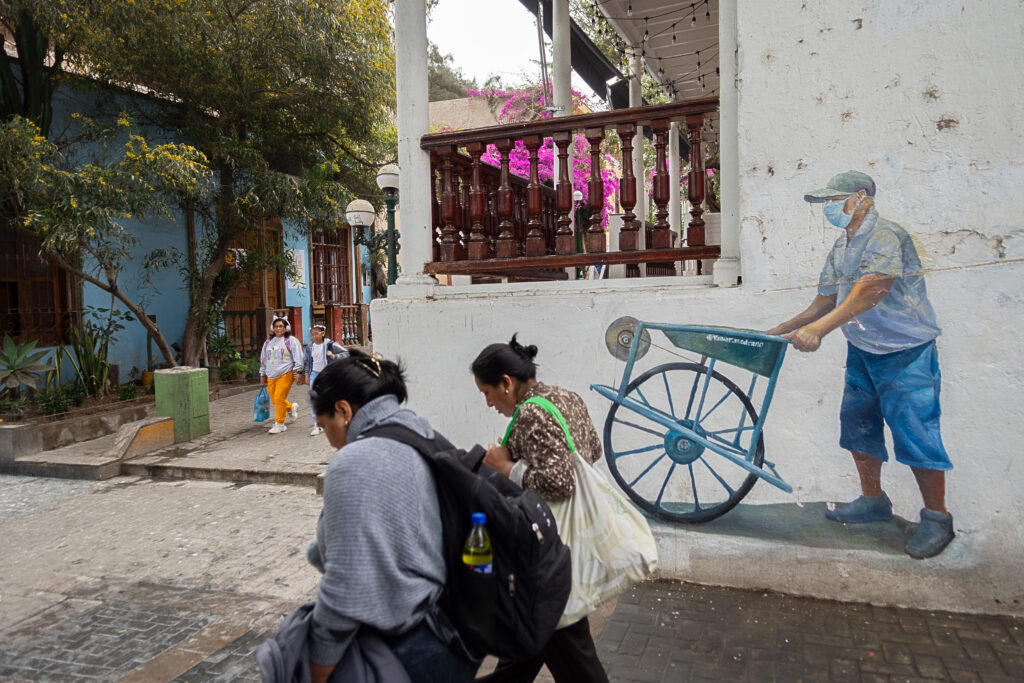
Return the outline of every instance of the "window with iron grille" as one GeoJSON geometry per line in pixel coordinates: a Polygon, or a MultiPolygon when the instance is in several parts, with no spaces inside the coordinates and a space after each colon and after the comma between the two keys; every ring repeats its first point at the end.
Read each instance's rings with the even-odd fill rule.
{"type": "Polygon", "coordinates": [[[0,230],[0,338],[7,334],[20,343],[35,340],[42,346],[66,343],[73,316],[72,298],[69,276],[47,260],[39,258],[40,242],[35,237],[9,228],[0,230]]]}
{"type": "Polygon", "coordinates": [[[352,281],[350,251],[350,235],[348,226],[343,225],[331,230],[314,230],[311,237],[312,271],[312,304],[345,304],[352,303],[352,281]]]}

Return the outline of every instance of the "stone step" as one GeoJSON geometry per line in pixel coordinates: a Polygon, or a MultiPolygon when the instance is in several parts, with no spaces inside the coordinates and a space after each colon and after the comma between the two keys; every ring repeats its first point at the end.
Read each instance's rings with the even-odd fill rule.
{"type": "Polygon", "coordinates": [[[21,455],[9,460],[0,461],[0,473],[61,478],[97,480],[109,479],[121,474],[124,463],[132,458],[166,447],[174,443],[173,419],[168,417],[150,417],[121,425],[115,433],[67,445],[59,448],[21,455]]]}
{"type": "Polygon", "coordinates": [[[233,467],[226,465],[191,463],[184,459],[174,462],[154,462],[151,457],[141,461],[125,461],[121,467],[121,473],[130,476],[139,476],[163,479],[181,479],[231,482],[243,484],[285,484],[312,487],[320,494],[318,479],[322,473],[322,467],[316,470],[302,471],[275,469],[249,469],[233,467]]]}

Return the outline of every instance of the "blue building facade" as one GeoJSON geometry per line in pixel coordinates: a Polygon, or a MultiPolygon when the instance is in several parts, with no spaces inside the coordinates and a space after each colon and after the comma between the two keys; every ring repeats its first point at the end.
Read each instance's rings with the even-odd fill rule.
{"type": "MultiPolygon", "coordinates": [[[[229,298],[224,314],[240,309],[255,320],[256,307],[263,303],[269,311],[287,309],[290,317],[302,326],[295,332],[307,341],[309,324],[339,318],[338,309],[360,308],[362,297],[358,247],[353,246],[348,226],[341,226],[331,238],[330,254],[320,254],[323,248],[302,224],[266,220],[276,228],[268,231],[285,255],[294,260],[297,276],[289,279],[279,272],[260,273],[259,281],[229,298]],[[253,298],[252,293],[266,291],[265,301],[253,298]],[[320,301],[314,301],[314,288],[319,292],[320,301]]],[[[40,264],[37,246],[26,235],[4,237],[4,257],[0,262],[0,334],[11,334],[18,342],[39,341],[41,347],[55,351],[58,343],[68,343],[68,328],[82,323],[95,309],[125,309],[124,305],[96,286],[40,264]]],[[[190,237],[201,244],[205,228],[182,207],[173,208],[170,217],[124,220],[123,225],[136,240],[131,256],[124,264],[117,283],[127,296],[154,318],[168,344],[180,348],[189,311],[188,286],[180,267],[148,269],[146,256],[158,249],[174,251],[186,258],[195,247],[190,237]]],[[[58,88],[53,97],[54,115],[50,138],[57,139],[74,135],[81,126],[79,115],[103,122],[123,111],[145,111],[162,105],[142,95],[108,90],[77,79],[58,88]]],[[[121,383],[165,362],[156,344],[148,342],[148,333],[139,321],[126,322],[109,349],[109,359],[121,383]]],[[[267,332],[262,324],[253,325],[243,338],[236,329],[222,328],[246,355],[255,355],[267,332]]],[[[165,131],[136,122],[140,133],[152,144],[189,141],[168,139],[165,131]]],[[[98,145],[79,149],[73,163],[84,163],[105,151],[98,145]]],[[[74,379],[74,369],[65,363],[63,381],[74,379]]],[[[82,268],[91,273],[97,264],[84,257],[82,268]]],[[[268,310],[257,311],[265,319],[268,310]]]]}

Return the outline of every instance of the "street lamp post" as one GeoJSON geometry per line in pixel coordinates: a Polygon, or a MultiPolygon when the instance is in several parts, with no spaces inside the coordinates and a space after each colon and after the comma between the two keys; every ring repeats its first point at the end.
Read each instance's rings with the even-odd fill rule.
{"type": "Polygon", "coordinates": [[[399,250],[398,238],[395,221],[395,212],[398,201],[399,175],[399,168],[393,164],[388,164],[380,169],[377,175],[376,180],[379,187],[384,193],[388,223],[386,238],[388,265],[387,270],[387,280],[389,285],[394,284],[397,278],[397,254],[399,250]]]}
{"type": "MultiPolygon", "coordinates": [[[[369,233],[374,222],[376,214],[371,203],[365,200],[357,199],[349,203],[346,208],[346,221],[354,228],[353,243],[365,245],[369,254],[371,242],[369,233]]],[[[373,299],[373,287],[370,286],[370,298],[373,299]]],[[[372,269],[372,260],[369,265],[372,269]]]]}

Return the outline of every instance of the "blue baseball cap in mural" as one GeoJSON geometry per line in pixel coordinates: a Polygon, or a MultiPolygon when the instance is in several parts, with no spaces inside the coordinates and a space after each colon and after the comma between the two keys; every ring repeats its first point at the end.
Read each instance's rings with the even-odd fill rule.
{"type": "Polygon", "coordinates": [[[865,173],[851,170],[834,176],[825,188],[815,190],[804,195],[805,202],[820,203],[854,194],[864,190],[867,196],[874,197],[876,188],[873,179],[865,173]]]}

